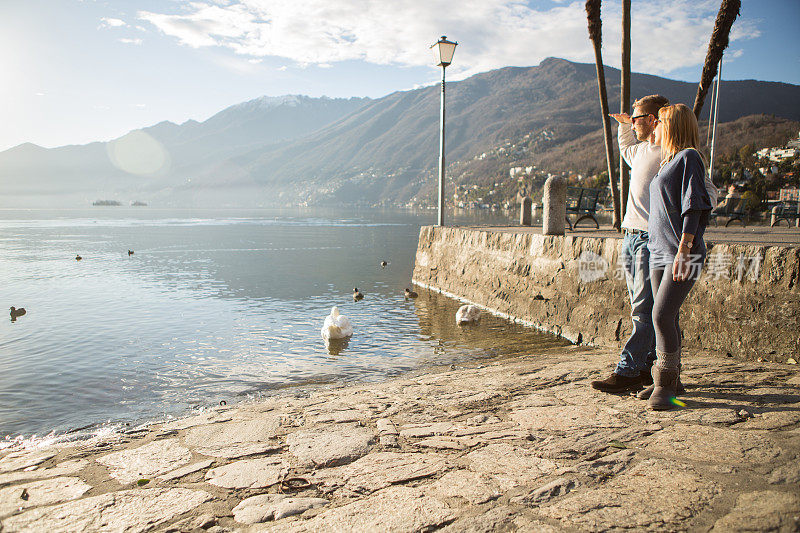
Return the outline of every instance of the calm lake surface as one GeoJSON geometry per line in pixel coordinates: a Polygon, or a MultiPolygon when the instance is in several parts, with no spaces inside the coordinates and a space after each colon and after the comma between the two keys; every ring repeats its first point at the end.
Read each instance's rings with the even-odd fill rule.
{"type": "MultiPolygon", "coordinates": [[[[287,386],[329,382],[375,380],[427,365],[532,351],[537,346],[565,344],[561,339],[488,315],[478,327],[456,328],[453,318],[460,302],[421,290],[418,300],[405,300],[402,290],[410,284],[419,226],[435,222],[435,211],[417,212],[365,210],[171,210],[99,207],[75,211],[0,210],[0,308],[24,307],[28,313],[12,322],[8,313],[0,322],[0,441],[51,433],[84,432],[182,415],[224,400],[230,404],[256,398],[287,386]],[[351,320],[356,331],[348,345],[327,348],[320,336],[321,324],[334,304],[351,320]],[[356,286],[367,296],[355,304],[350,294],[356,286]]],[[[485,212],[450,215],[449,224],[509,224],[509,215],[485,212]]]]}

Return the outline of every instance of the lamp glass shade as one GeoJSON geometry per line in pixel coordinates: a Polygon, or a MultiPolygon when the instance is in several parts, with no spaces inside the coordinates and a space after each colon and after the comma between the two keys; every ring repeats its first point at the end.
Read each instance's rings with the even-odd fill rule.
{"type": "Polygon", "coordinates": [[[447,66],[451,63],[457,43],[455,42],[448,41],[444,35],[440,40],[431,46],[437,66],[447,66]]]}

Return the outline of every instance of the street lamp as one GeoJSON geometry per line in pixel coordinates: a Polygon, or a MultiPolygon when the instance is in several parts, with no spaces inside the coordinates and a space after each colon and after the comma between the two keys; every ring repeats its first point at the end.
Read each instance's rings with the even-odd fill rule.
{"type": "Polygon", "coordinates": [[[445,101],[445,70],[447,66],[451,64],[457,42],[452,42],[447,40],[446,36],[442,36],[439,40],[430,47],[433,50],[436,64],[442,67],[441,92],[440,119],[440,146],[439,169],[439,181],[438,226],[444,226],[445,192],[445,101]]]}

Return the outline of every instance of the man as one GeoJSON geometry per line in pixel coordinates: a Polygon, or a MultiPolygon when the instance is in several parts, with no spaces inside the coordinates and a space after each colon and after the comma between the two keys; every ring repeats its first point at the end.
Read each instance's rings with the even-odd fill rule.
{"type": "Polygon", "coordinates": [[[720,211],[725,211],[726,208],[729,209],[736,206],[737,201],[741,200],[741,188],[733,184],[728,186],[727,194],[717,205],[720,209],[720,211]]]}
{"type": "Polygon", "coordinates": [[[653,143],[659,108],[669,105],[668,99],[659,95],[650,95],[637,100],[633,106],[633,117],[623,113],[609,115],[618,121],[618,142],[620,152],[624,160],[631,168],[631,176],[625,216],[622,223],[624,234],[621,260],[625,268],[626,282],[630,300],[633,330],[621,353],[620,360],[612,374],[606,379],[590,382],[593,388],[604,392],[615,393],[636,390],[652,383],[650,369],[655,359],[655,335],[652,320],[653,296],[649,277],[648,226],[649,202],[649,184],[660,168],[661,154],[660,147],[653,143]]]}

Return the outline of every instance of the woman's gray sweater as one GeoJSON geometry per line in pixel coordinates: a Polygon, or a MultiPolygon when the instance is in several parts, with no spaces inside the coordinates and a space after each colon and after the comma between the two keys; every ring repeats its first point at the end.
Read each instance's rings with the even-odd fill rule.
{"type": "Polygon", "coordinates": [[[682,233],[694,234],[693,246],[689,253],[702,264],[707,250],[703,238],[712,204],[705,183],[705,165],[699,153],[693,149],[686,149],[675,155],[672,160],[664,165],[650,184],[650,208],[648,225],[650,260],[651,268],[655,268],[671,266],[677,253],[682,233]]]}

